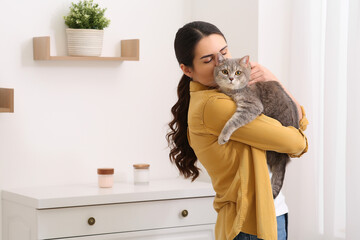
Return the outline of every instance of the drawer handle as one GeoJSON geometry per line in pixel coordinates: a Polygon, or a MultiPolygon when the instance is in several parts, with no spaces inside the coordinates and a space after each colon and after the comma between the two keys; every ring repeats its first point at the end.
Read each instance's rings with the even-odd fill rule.
{"type": "Polygon", "coordinates": [[[181,214],[183,217],[187,217],[188,215],[188,211],[187,210],[183,210],[181,213],[181,214]]]}
{"type": "Polygon", "coordinates": [[[95,218],[91,217],[88,219],[88,224],[91,226],[95,224],[95,218]]]}

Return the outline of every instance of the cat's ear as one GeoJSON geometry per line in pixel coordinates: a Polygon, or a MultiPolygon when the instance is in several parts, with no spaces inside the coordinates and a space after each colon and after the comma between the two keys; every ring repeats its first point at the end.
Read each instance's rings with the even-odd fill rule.
{"type": "Polygon", "coordinates": [[[249,56],[247,55],[243,57],[242,57],[239,62],[240,62],[240,64],[246,67],[250,66],[249,65],[249,56]]]}
{"type": "Polygon", "coordinates": [[[217,53],[215,60],[216,60],[216,66],[220,65],[225,59],[223,55],[221,53],[217,53]]]}

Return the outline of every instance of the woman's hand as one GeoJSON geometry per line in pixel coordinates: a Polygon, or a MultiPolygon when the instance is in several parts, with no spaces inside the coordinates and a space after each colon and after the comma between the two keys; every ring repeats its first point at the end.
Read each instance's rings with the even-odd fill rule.
{"type": "Polygon", "coordinates": [[[250,62],[251,69],[249,85],[261,81],[279,81],[276,77],[276,76],[271,73],[268,69],[261,65],[255,62],[250,62]]]}

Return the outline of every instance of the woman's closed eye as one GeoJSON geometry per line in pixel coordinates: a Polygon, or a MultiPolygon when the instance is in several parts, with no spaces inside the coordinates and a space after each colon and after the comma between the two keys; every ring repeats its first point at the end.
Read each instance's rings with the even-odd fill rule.
{"type": "MultiPolygon", "coordinates": [[[[204,63],[210,63],[214,58],[214,56],[205,56],[207,57],[202,59],[205,59],[204,63]]],[[[228,52],[227,53],[227,49],[220,51],[221,54],[225,56],[228,52]]]]}
{"type": "Polygon", "coordinates": [[[204,60],[207,60],[203,63],[210,63],[213,59],[213,57],[209,57],[204,60]]]}
{"type": "Polygon", "coordinates": [[[220,53],[225,56],[227,53],[227,49],[223,50],[220,52],[220,53]]]}

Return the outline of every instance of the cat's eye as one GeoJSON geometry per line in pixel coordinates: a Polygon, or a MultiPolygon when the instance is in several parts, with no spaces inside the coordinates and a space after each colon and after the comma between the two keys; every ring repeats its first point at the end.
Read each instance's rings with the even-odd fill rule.
{"type": "Polygon", "coordinates": [[[222,69],[222,73],[226,75],[228,75],[228,70],[224,69],[223,71],[222,69]]]}
{"type": "Polygon", "coordinates": [[[235,75],[241,75],[241,71],[237,71],[236,70],[235,75]]]}

